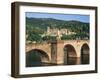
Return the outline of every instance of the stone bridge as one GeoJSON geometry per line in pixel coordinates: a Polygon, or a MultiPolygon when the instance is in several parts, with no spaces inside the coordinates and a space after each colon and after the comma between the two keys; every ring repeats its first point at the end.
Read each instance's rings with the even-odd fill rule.
{"type": "Polygon", "coordinates": [[[89,40],[64,40],[66,41],[62,40],[59,40],[50,42],[45,42],[38,44],[40,43],[36,43],[26,44],[26,54],[30,54],[30,51],[34,51],[34,50],[39,52],[42,54],[37,54],[41,56],[41,60],[42,62],[46,62],[50,63],[61,64],[65,62],[63,61],[68,60],[65,58],[72,57],[81,57],[82,55],[82,53],[89,54],[89,40]]]}

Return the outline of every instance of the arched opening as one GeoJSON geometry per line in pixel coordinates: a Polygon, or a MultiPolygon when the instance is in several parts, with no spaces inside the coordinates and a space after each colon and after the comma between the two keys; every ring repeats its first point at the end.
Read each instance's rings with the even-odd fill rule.
{"type": "Polygon", "coordinates": [[[87,45],[86,43],[82,45],[81,50],[81,64],[89,64],[89,48],[88,43],[87,45]]]}
{"type": "Polygon", "coordinates": [[[70,65],[74,65],[77,64],[77,55],[75,49],[72,45],[69,44],[65,46],[64,49],[64,64],[70,65]]]}
{"type": "Polygon", "coordinates": [[[39,66],[45,66],[47,62],[48,64],[49,61],[49,56],[47,55],[48,54],[43,51],[38,49],[34,49],[26,53],[26,67],[30,67],[39,66]]]}

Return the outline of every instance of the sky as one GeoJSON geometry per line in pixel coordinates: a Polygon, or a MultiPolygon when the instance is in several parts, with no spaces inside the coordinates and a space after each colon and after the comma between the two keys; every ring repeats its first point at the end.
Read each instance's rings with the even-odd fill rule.
{"type": "Polygon", "coordinates": [[[55,19],[68,21],[71,20],[75,20],[83,22],[85,22],[89,23],[90,21],[90,16],[89,15],[85,15],[73,14],[60,14],[56,13],[58,14],[54,13],[46,13],[32,12],[26,12],[25,16],[26,14],[26,17],[33,18],[51,18],[55,19]]]}

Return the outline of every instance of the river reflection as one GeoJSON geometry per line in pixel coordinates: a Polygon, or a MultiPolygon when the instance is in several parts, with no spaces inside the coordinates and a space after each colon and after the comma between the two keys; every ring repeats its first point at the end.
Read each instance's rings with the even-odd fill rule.
{"type": "Polygon", "coordinates": [[[67,59],[66,63],[63,64],[68,65],[74,65],[81,64],[81,62],[80,58],[72,57],[71,59],[71,57],[67,59]]]}
{"type": "Polygon", "coordinates": [[[27,64],[26,67],[30,67],[43,66],[51,66],[64,65],[78,65],[85,64],[89,64],[89,56],[88,55],[84,55],[84,57],[83,58],[79,58],[71,57],[73,58],[68,58],[67,61],[62,64],[55,64],[42,62],[36,62],[32,61],[27,64]]]}
{"type": "Polygon", "coordinates": [[[89,64],[89,56],[88,55],[84,55],[83,58],[79,58],[73,57],[68,58],[66,62],[65,61],[64,65],[74,65],[85,64],[89,64]]]}

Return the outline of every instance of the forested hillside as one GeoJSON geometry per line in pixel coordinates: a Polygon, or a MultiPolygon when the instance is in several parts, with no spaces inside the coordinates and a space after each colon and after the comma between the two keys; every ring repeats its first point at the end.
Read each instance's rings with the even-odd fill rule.
{"type": "MultiPolygon", "coordinates": [[[[61,40],[62,38],[62,40],[67,39],[67,40],[70,39],[89,39],[89,23],[86,23],[78,21],[73,21],[75,20],[68,21],[60,20],[49,18],[26,18],[26,34],[28,35],[27,40],[30,41],[39,41],[48,40],[47,35],[46,38],[42,38],[41,35],[42,34],[47,30],[47,27],[54,28],[62,29],[63,28],[69,29],[71,31],[76,33],[77,34],[68,36],[66,35],[62,36],[61,40]]],[[[49,40],[50,39],[53,37],[49,36],[49,40]]],[[[52,38],[55,39],[57,38],[52,38]]]]}

